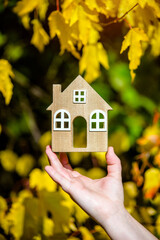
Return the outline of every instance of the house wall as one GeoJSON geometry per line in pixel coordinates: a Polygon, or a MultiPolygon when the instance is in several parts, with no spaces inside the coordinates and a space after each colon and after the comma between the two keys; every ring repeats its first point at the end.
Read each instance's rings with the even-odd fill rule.
{"type": "Polygon", "coordinates": [[[62,152],[84,152],[89,151],[87,152],[107,151],[108,141],[108,126],[107,131],[103,132],[90,132],[89,129],[90,113],[95,110],[101,110],[108,114],[108,105],[90,86],[84,79],[79,81],[74,80],[65,90],[66,91],[61,92],[60,85],[54,85],[53,94],[53,103],[51,107],[52,113],[52,147],[53,151],[57,152],[61,151],[62,152]],[[87,124],[87,148],[73,148],[73,123],[74,119],[79,116],[85,117],[87,124]],[[67,110],[71,115],[71,131],[53,131],[53,126],[54,112],[61,109],[67,110]],[[86,104],[78,103],[73,103],[73,90],[86,90],[86,104]]]}

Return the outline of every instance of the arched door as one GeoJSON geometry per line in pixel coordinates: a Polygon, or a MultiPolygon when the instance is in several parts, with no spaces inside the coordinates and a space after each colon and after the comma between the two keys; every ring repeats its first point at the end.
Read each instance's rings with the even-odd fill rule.
{"type": "Polygon", "coordinates": [[[73,122],[73,147],[78,148],[86,148],[87,146],[87,123],[85,119],[85,118],[78,116],[80,117],[76,117],[73,122]]]}

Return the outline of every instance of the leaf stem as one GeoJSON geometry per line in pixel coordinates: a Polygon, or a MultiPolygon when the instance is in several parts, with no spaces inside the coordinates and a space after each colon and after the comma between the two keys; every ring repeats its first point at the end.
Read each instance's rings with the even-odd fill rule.
{"type": "Polygon", "coordinates": [[[56,0],[57,11],[59,11],[60,10],[59,1],[60,0],[56,0]]]}
{"type": "Polygon", "coordinates": [[[126,19],[123,20],[126,22],[130,29],[132,29],[132,27],[128,20],[126,19]]]}

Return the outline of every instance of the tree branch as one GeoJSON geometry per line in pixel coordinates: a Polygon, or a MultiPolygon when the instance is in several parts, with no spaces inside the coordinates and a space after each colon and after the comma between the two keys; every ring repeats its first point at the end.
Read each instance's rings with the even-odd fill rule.
{"type": "Polygon", "coordinates": [[[112,24],[115,23],[122,21],[129,12],[133,10],[133,9],[139,5],[138,3],[136,4],[124,14],[121,16],[123,17],[117,18],[107,23],[101,23],[102,26],[107,26],[112,24]]]}

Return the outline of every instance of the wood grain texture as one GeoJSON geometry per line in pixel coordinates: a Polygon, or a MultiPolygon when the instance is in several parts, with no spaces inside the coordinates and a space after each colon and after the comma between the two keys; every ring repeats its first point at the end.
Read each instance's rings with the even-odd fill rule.
{"type": "Polygon", "coordinates": [[[108,110],[113,110],[96,91],[79,75],[62,93],[61,90],[61,85],[57,84],[53,84],[53,103],[46,109],[52,111],[52,119],[51,123],[52,135],[52,150],[55,152],[96,152],[101,151],[99,152],[107,151],[108,145],[108,119],[107,121],[108,114],[108,110]],[[76,117],[82,117],[86,120],[87,124],[87,148],[74,148],[73,143],[73,122],[76,117]],[[61,131],[54,130],[54,123],[53,125],[54,118],[54,113],[59,110],[62,109],[70,113],[70,130],[61,131]],[[90,114],[96,110],[100,110],[106,113],[106,126],[107,126],[105,131],[90,131],[90,114]],[[86,103],[74,103],[74,90],[86,90],[86,103]]]}

